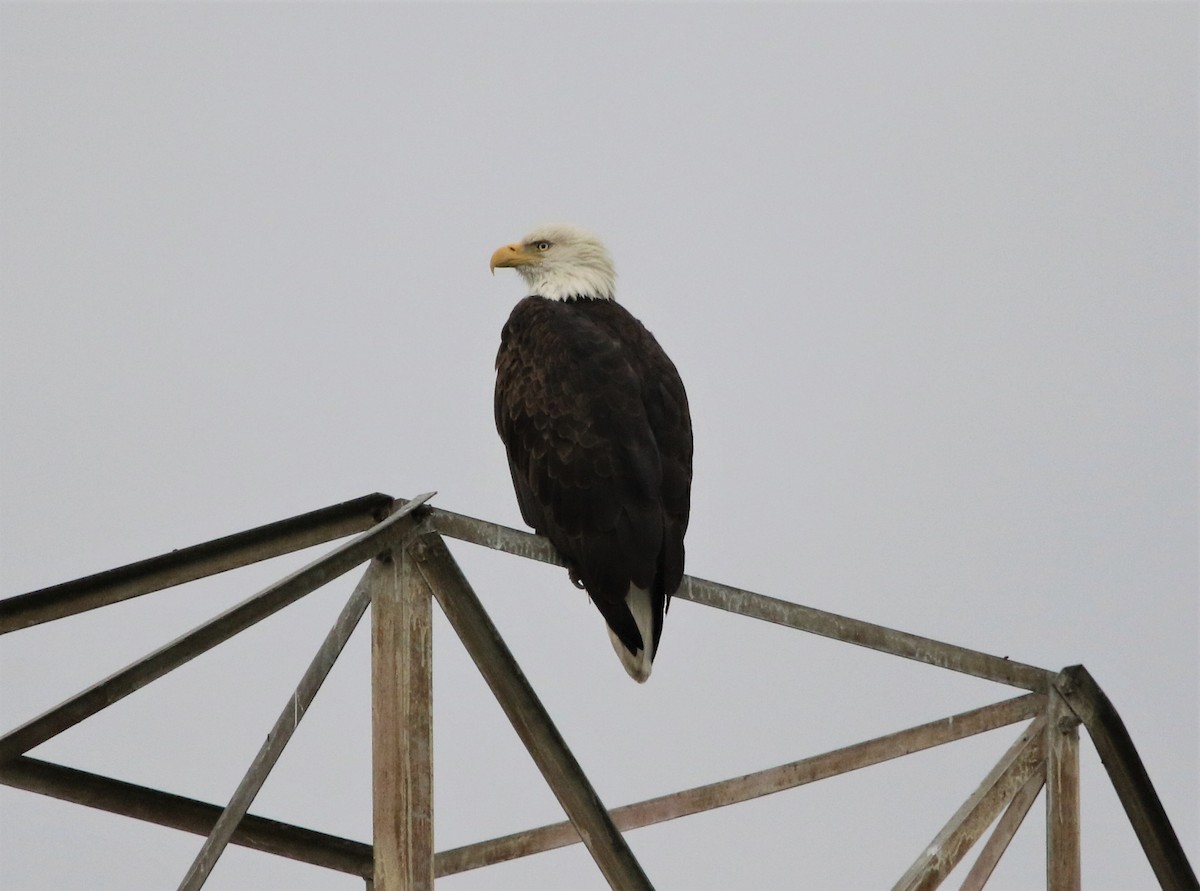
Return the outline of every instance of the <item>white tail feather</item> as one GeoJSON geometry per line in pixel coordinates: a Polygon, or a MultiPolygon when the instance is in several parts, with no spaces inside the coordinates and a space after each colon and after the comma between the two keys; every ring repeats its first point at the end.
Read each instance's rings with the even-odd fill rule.
{"type": "Polygon", "coordinates": [[[627,673],[638,683],[644,683],[650,675],[652,666],[653,632],[653,613],[652,598],[649,591],[631,585],[626,600],[643,640],[644,647],[632,654],[612,630],[607,629],[614,649],[627,673]]]}

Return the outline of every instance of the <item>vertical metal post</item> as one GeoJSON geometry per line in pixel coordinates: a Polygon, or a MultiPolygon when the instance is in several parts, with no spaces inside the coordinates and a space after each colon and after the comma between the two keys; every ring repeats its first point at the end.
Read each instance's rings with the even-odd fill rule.
{"type": "Polygon", "coordinates": [[[1079,720],[1057,689],[1051,688],[1048,699],[1048,720],[1046,728],[1046,761],[1047,891],[1078,891],[1081,887],[1081,862],[1079,816],[1080,805],[1079,782],[1079,720]]]}
{"type": "Polygon", "coordinates": [[[381,583],[372,593],[372,738],[374,869],[373,888],[377,891],[431,891],[433,884],[431,618],[431,599],[416,571],[406,548],[397,548],[381,575],[381,583]]]}

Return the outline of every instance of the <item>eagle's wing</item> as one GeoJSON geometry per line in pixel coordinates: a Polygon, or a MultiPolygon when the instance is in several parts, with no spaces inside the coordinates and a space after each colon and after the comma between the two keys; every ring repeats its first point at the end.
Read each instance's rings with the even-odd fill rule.
{"type": "MultiPolygon", "coordinates": [[[[590,315],[539,298],[519,303],[505,328],[497,361],[496,425],[507,449],[514,485],[524,520],[554,543],[613,629],[632,650],[642,648],[641,636],[624,602],[631,584],[649,590],[657,588],[664,536],[663,463],[647,404],[643,373],[638,355],[629,355],[630,344],[590,315]]],[[[657,414],[673,415],[672,409],[656,409],[657,414]]]]}

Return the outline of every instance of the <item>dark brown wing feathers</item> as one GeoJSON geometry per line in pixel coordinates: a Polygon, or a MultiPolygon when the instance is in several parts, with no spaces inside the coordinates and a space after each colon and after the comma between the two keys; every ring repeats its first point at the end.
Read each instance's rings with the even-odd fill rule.
{"type": "Polygon", "coordinates": [[[642,648],[641,636],[624,602],[630,583],[653,591],[656,618],[652,654],[661,633],[661,614],[681,582],[690,499],[692,436],[685,391],[675,367],[646,328],[615,301],[586,299],[555,301],[530,296],[516,305],[503,331],[497,362],[495,408],[497,428],[505,444],[520,509],[526,522],[553,542],[615,632],[631,651],[642,648]]]}

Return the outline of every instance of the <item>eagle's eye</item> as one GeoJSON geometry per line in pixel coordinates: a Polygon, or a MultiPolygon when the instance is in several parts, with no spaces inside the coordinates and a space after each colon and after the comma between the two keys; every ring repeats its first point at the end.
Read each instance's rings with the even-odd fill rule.
{"type": "Polygon", "coordinates": [[[536,249],[539,251],[547,251],[550,247],[552,243],[542,240],[544,241],[539,241],[536,245],[536,249]]]}

